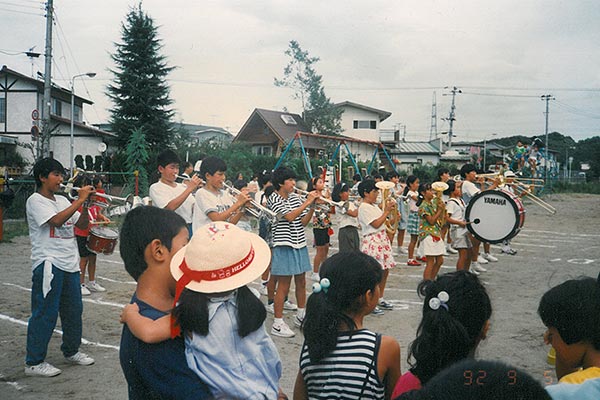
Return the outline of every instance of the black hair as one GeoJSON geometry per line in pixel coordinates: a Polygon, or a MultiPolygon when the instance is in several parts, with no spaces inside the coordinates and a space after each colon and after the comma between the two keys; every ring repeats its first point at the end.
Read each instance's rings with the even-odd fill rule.
{"type": "Polygon", "coordinates": [[[85,186],[92,185],[92,179],[87,175],[83,174],[81,175],[77,175],[73,180],[73,186],[77,187],[81,187],[85,186]]]}
{"type": "Polygon", "coordinates": [[[366,179],[362,181],[361,181],[358,186],[358,192],[361,197],[364,198],[365,193],[368,193],[377,188],[373,179],[366,179]]]}
{"type": "Polygon", "coordinates": [[[178,164],[178,165],[182,162],[176,152],[170,149],[167,149],[160,153],[157,157],[157,165],[163,167],[164,167],[170,164],[178,164]]]}
{"type": "Polygon", "coordinates": [[[455,191],[456,187],[456,181],[452,180],[454,179],[450,179],[445,183],[448,185],[448,189],[447,189],[442,193],[449,196],[450,195],[455,191]]]}
{"type": "Polygon", "coordinates": [[[48,178],[49,174],[55,171],[60,173],[64,175],[65,170],[62,164],[58,161],[49,157],[44,158],[36,162],[33,168],[33,175],[36,183],[36,187],[39,188],[43,185],[40,178],[48,178]]]}
{"type": "Polygon", "coordinates": [[[285,167],[279,167],[272,173],[272,183],[275,188],[275,190],[279,190],[280,188],[287,179],[296,179],[297,177],[293,170],[289,168],[285,167]]]}
{"type": "MultiPolygon", "coordinates": [[[[211,296],[204,293],[196,292],[185,288],[180,296],[179,303],[171,313],[181,328],[185,332],[193,332],[205,337],[209,332],[209,325],[208,304],[211,296]]],[[[236,290],[238,333],[240,337],[244,337],[260,328],[266,319],[266,311],[265,307],[258,297],[257,298],[247,286],[242,286],[236,290]]]]}
{"type": "Polygon", "coordinates": [[[340,195],[341,193],[349,191],[349,187],[346,183],[342,182],[340,182],[335,185],[332,191],[331,197],[333,201],[338,202],[341,200],[340,195]]]}
{"type": "Polygon", "coordinates": [[[435,376],[421,389],[408,392],[401,395],[396,399],[407,400],[477,400],[481,399],[490,400],[551,400],[551,396],[538,381],[526,372],[503,362],[482,360],[466,359],[447,368],[435,376]]]}
{"type": "Polygon", "coordinates": [[[323,179],[322,178],[321,176],[316,176],[312,178],[311,178],[307,186],[307,191],[310,191],[308,192],[315,190],[316,185],[319,179],[323,179]]]}
{"type": "Polygon", "coordinates": [[[418,188],[418,199],[416,203],[416,206],[420,206],[422,203],[424,199],[424,197],[423,193],[432,187],[430,183],[423,182],[425,183],[420,183],[419,187],[418,188]]]}
{"type": "Polygon", "coordinates": [[[357,173],[353,175],[352,179],[353,181],[360,182],[362,179],[361,175],[357,173]]]}
{"type": "Polygon", "coordinates": [[[386,173],[385,178],[388,181],[390,181],[392,178],[399,177],[399,174],[394,170],[393,170],[386,173]]]}
{"type": "Polygon", "coordinates": [[[127,213],[120,231],[120,255],[124,262],[126,270],[136,282],[148,267],[144,257],[145,249],[153,240],[158,239],[166,248],[170,250],[172,245],[172,239],[181,232],[182,229],[187,227],[185,220],[173,211],[161,208],[149,206],[139,206],[134,208],[127,213]]]}
{"type": "Polygon", "coordinates": [[[381,266],[374,258],[359,251],[337,253],[324,261],[320,268],[319,274],[322,279],[327,279],[331,282],[329,288],[309,296],[306,307],[306,315],[302,325],[302,329],[311,362],[318,362],[335,349],[340,325],[344,324],[346,329],[351,331],[356,329],[356,325],[349,314],[359,312],[364,305],[364,296],[369,290],[374,291],[377,284],[381,282],[383,274],[381,266]]]}
{"type": "Polygon", "coordinates": [[[403,192],[403,196],[406,196],[410,190],[410,185],[412,185],[418,178],[417,176],[413,175],[409,175],[406,179],[406,185],[403,192]]]}
{"type": "Polygon", "coordinates": [[[272,180],[272,174],[270,171],[264,170],[259,174],[258,175],[258,181],[261,188],[264,188],[265,185],[272,180]]]}
{"type": "Polygon", "coordinates": [[[475,166],[472,164],[466,164],[462,166],[460,170],[460,174],[463,179],[471,172],[476,170],[475,166]]]}
{"type": "Polygon", "coordinates": [[[590,277],[581,277],[577,279],[568,280],[546,292],[541,298],[538,309],[538,313],[545,326],[556,328],[564,342],[569,345],[583,341],[589,341],[596,350],[600,350],[600,274],[598,280],[590,277]]]}
{"type": "Polygon", "coordinates": [[[264,195],[267,199],[275,190],[275,188],[272,184],[264,189],[264,195]]]}
{"type": "Polygon", "coordinates": [[[233,183],[233,187],[236,189],[240,190],[248,185],[246,181],[242,179],[243,180],[237,180],[233,183]]]}
{"type": "Polygon", "coordinates": [[[183,163],[183,167],[182,165],[183,171],[185,171],[185,169],[189,167],[193,167],[192,163],[188,161],[188,162],[183,163]]]}
{"type": "Polygon", "coordinates": [[[200,168],[200,172],[201,178],[205,179],[207,174],[214,175],[217,171],[225,172],[227,169],[226,163],[220,158],[214,156],[210,156],[203,159],[200,168]]]}
{"type": "Polygon", "coordinates": [[[96,175],[92,177],[91,183],[96,189],[96,187],[100,182],[104,183],[104,178],[103,180],[102,176],[96,175]]]}
{"type": "Polygon", "coordinates": [[[382,175],[380,173],[376,172],[372,174],[372,179],[374,180],[379,179],[383,179],[382,175]]]}
{"type": "Polygon", "coordinates": [[[420,283],[417,290],[424,299],[422,314],[422,319],[417,330],[417,337],[409,346],[408,361],[411,366],[411,372],[418,377],[423,384],[444,368],[469,356],[475,350],[486,322],[490,319],[492,312],[491,302],[485,288],[476,276],[466,271],[458,271],[438,276],[435,281],[424,281],[420,283]],[[438,296],[441,291],[448,293],[447,310],[443,306],[434,311],[428,304],[431,299],[438,296]]]}
{"type": "Polygon", "coordinates": [[[443,174],[448,173],[450,172],[448,168],[442,167],[437,170],[437,176],[439,180],[443,174]]]}

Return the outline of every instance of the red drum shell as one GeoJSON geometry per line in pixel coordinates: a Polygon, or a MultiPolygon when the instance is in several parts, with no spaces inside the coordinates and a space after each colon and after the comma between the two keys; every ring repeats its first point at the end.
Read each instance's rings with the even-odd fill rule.
{"type": "Polygon", "coordinates": [[[117,240],[119,235],[118,232],[113,229],[106,227],[91,227],[87,242],[87,248],[92,252],[98,254],[103,253],[101,254],[109,255],[113,253],[116,246],[117,240]]]}

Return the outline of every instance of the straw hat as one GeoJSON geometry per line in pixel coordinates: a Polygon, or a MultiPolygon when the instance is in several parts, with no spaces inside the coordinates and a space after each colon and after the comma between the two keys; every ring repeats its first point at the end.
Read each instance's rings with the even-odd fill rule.
{"type": "Polygon", "coordinates": [[[271,252],[266,242],[256,234],[242,230],[235,225],[226,222],[218,221],[203,226],[195,231],[189,243],[177,252],[173,257],[170,265],[171,273],[177,282],[177,291],[180,292],[184,287],[193,291],[204,293],[215,293],[229,291],[248,284],[260,276],[268,267],[271,257],[271,252]]]}

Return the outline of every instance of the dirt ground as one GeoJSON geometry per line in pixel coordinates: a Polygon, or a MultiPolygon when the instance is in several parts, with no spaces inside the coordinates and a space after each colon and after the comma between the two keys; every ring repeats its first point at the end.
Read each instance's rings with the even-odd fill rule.
{"type": "MultiPolygon", "coordinates": [[[[493,306],[492,324],[488,337],[479,348],[477,358],[503,360],[527,371],[540,381],[548,383],[556,380],[552,367],[546,363],[547,348],[542,341],[544,328],[536,312],[540,297],[549,288],[567,279],[583,275],[596,277],[600,270],[600,195],[552,195],[545,199],[559,210],[554,216],[526,201],[526,223],[512,244],[518,252],[515,256],[500,254],[499,246],[493,246],[492,251],[501,260],[490,265],[481,277],[489,291],[493,306]]],[[[30,297],[31,275],[29,237],[19,237],[8,243],[0,243],[0,399],[127,399],[126,384],[119,365],[118,352],[121,329],[119,322],[120,308],[128,302],[134,289],[134,283],[124,270],[119,254],[98,257],[98,280],[108,291],[84,298],[84,322],[82,350],[97,359],[94,365],[86,367],[67,365],[60,351],[60,322],[50,343],[47,361],[64,370],[55,378],[27,378],[23,372],[27,321],[30,314],[30,297]]],[[[393,336],[400,342],[402,350],[402,371],[406,370],[407,347],[414,338],[420,315],[422,303],[414,291],[422,275],[422,267],[405,267],[406,256],[396,256],[400,265],[390,274],[385,297],[397,307],[381,316],[367,316],[366,326],[375,331],[393,336]]],[[[291,397],[302,338],[300,332],[292,339],[274,338],[283,362],[284,369],[281,387],[291,397]]],[[[446,257],[442,273],[454,270],[456,256],[446,257]]],[[[334,239],[330,253],[337,252],[337,243],[334,239]]],[[[292,327],[292,312],[284,316],[292,327]]],[[[269,315],[266,326],[269,330],[273,317],[269,315]]]]}

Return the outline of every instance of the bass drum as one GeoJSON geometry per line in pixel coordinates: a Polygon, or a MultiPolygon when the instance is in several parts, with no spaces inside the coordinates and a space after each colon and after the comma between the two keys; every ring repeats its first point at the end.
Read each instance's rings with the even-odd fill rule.
{"type": "Polygon", "coordinates": [[[521,201],[516,195],[510,192],[502,190],[487,190],[479,193],[472,198],[466,209],[465,218],[468,223],[467,228],[473,235],[477,239],[483,242],[494,243],[498,243],[511,238],[517,235],[524,223],[525,217],[525,210],[521,201]]]}

